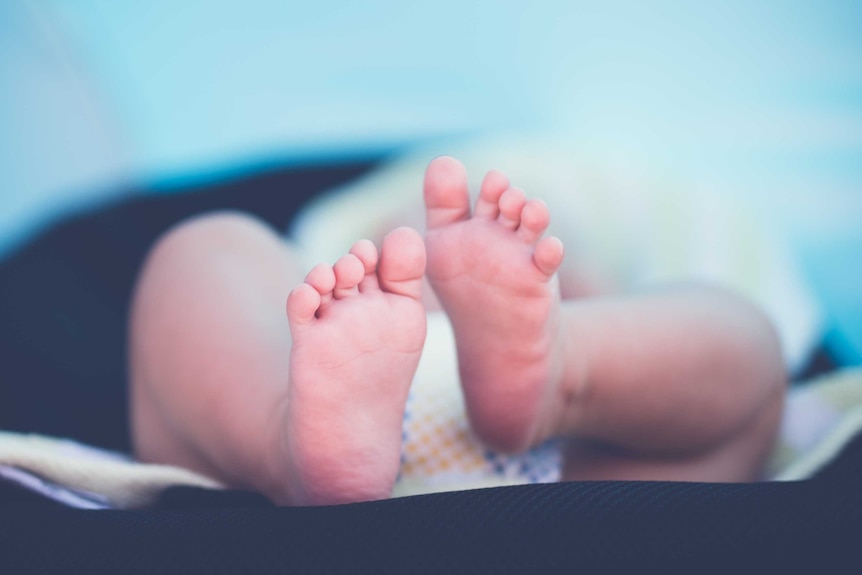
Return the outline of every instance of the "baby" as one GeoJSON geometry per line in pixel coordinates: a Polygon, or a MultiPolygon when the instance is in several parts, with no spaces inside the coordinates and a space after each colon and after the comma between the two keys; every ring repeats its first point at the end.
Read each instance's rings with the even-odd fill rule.
{"type": "Polygon", "coordinates": [[[470,205],[465,168],[452,157],[440,157],[430,163],[424,180],[425,238],[411,228],[397,228],[384,238],[379,252],[372,242],[362,239],[332,266],[320,264],[303,277],[296,254],[278,235],[256,220],[237,214],[206,215],[178,225],[156,244],[141,274],[132,311],[130,365],[133,437],[137,456],[143,460],[184,466],[235,486],[255,489],[286,505],[332,504],[388,498],[399,472],[405,404],[426,338],[426,313],[447,313],[454,332],[462,392],[472,431],[487,447],[501,452],[520,453],[556,437],[564,440],[563,480],[648,479],[707,481],[744,481],[757,479],[780,422],[786,385],[778,337],[765,315],[738,295],[705,285],[676,285],[644,292],[562,300],[558,279],[565,248],[556,237],[543,237],[550,217],[542,201],[528,198],[499,172],[487,173],[474,208],[470,205]],[[422,297],[426,276],[443,311],[427,312],[422,297]]]}

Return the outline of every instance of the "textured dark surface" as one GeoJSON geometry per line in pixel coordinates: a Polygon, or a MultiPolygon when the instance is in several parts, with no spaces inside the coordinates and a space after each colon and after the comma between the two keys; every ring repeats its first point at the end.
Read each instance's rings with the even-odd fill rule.
{"type": "Polygon", "coordinates": [[[77,511],[25,502],[3,504],[0,526],[0,557],[16,573],[356,573],[580,573],[634,571],[639,573],[858,572],[857,540],[862,528],[862,490],[857,489],[862,441],[858,440],[844,452],[827,476],[801,483],[713,484],[650,482],[586,482],[499,488],[440,494],[334,507],[302,508],[273,508],[256,497],[179,489],[166,496],[165,508],[142,511],[77,511]]]}

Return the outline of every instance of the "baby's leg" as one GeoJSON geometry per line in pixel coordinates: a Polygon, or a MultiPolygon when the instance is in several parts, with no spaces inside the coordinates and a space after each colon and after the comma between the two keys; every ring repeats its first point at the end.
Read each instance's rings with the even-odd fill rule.
{"type": "Polygon", "coordinates": [[[144,460],[181,465],[206,473],[230,485],[256,488],[281,503],[301,504],[352,501],[387,497],[397,474],[400,454],[401,421],[408,388],[424,339],[424,312],[418,299],[425,258],[421,238],[410,229],[395,230],[384,242],[379,264],[375,247],[369,242],[360,242],[334,266],[317,266],[301,285],[302,274],[292,253],[272,231],[249,217],[227,214],[196,218],[172,230],[154,248],[141,275],[133,307],[130,339],[133,435],[137,455],[144,460]]]}
{"type": "Polygon", "coordinates": [[[756,480],[776,435],[781,416],[785,387],[784,365],[777,336],[766,316],[747,301],[731,293],[705,286],[687,285],[623,296],[564,302],[562,309],[567,366],[578,370],[567,375],[566,388],[570,390],[555,426],[559,434],[580,438],[570,444],[565,476],[570,479],[662,479],[716,481],[756,480]]]}
{"type": "Polygon", "coordinates": [[[777,427],[783,394],[783,369],[776,336],[766,318],[743,300],[716,289],[695,287],[626,297],[560,301],[554,273],[560,265],[562,246],[555,238],[542,238],[550,216],[542,203],[526,200],[522,191],[509,188],[505,178],[494,172],[485,179],[475,211],[471,216],[464,167],[451,158],[438,158],[429,166],[425,186],[427,217],[428,277],[453,323],[465,398],[472,426],[481,438],[497,449],[519,451],[556,435],[578,439],[571,445],[566,477],[744,479],[753,477],[777,427]]]}

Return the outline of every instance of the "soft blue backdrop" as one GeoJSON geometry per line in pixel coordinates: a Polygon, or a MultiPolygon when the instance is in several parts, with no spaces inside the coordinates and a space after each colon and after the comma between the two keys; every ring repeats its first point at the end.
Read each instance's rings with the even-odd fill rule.
{"type": "Polygon", "coordinates": [[[835,341],[857,360],[862,344],[862,5],[857,1],[810,1],[641,2],[636,0],[503,2],[486,0],[293,2],[272,0],[217,1],[3,0],[0,4],[0,248],[5,251],[57,214],[114,193],[120,183],[144,181],[165,186],[189,177],[216,177],[261,165],[368,152],[442,138],[504,130],[541,130],[564,134],[613,162],[632,158],[696,178],[746,198],[788,232],[836,326],[835,341]]]}

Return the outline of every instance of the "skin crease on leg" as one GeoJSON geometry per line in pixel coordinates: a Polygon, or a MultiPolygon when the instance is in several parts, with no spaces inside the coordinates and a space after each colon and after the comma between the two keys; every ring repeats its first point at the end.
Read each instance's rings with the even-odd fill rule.
{"type": "Polygon", "coordinates": [[[425,243],[410,229],[395,230],[378,254],[372,242],[360,242],[334,266],[318,266],[304,279],[289,247],[274,233],[250,217],[227,213],[199,217],[174,228],[156,244],[141,274],[132,311],[130,366],[133,438],[139,458],[189,467],[235,486],[257,489],[283,504],[337,503],[387,497],[395,478],[404,402],[425,334],[420,282],[427,249],[427,276],[454,327],[463,389],[472,427],[486,443],[504,451],[522,451],[552,436],[569,436],[564,473],[566,479],[661,479],[738,481],[755,479],[776,432],[783,404],[784,376],[777,336],[765,316],[744,299],[716,288],[694,285],[672,286],[649,292],[561,301],[556,271],[563,256],[559,239],[543,237],[550,215],[542,202],[529,199],[496,171],[487,175],[475,207],[468,204],[465,167],[450,157],[433,160],[424,180],[428,222],[425,243]],[[334,337],[344,339],[330,348],[319,343],[334,337]],[[407,342],[410,352],[392,346],[407,342]]]}

